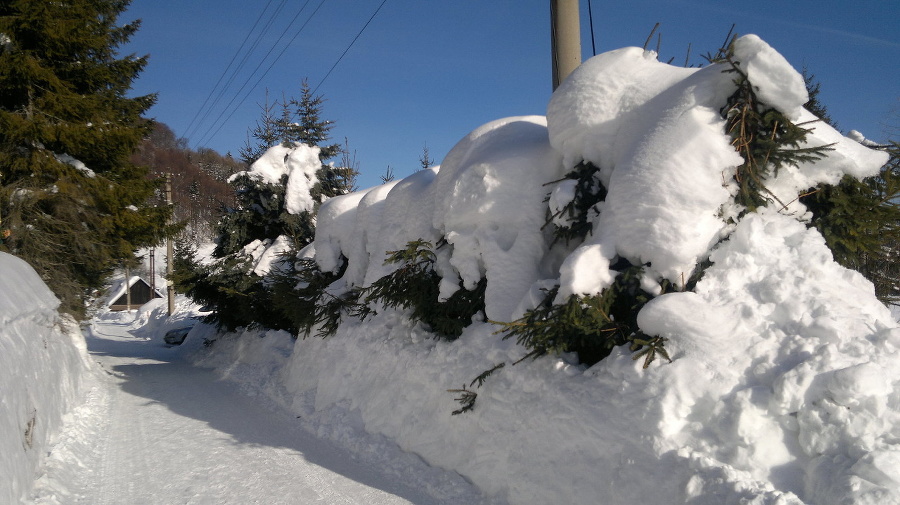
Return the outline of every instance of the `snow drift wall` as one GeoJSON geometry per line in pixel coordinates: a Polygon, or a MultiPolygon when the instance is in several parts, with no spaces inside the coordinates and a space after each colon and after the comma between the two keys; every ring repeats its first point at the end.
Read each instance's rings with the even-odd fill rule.
{"type": "MultiPolygon", "coordinates": [[[[391,309],[362,322],[348,318],[332,338],[300,340],[278,374],[299,409],[314,399],[304,418],[343,409],[357,414],[368,431],[384,435],[433,464],[460,472],[488,493],[515,504],[580,503],[801,504],[900,504],[900,329],[862,276],[836,264],[819,233],[805,224],[806,212],[794,196],[814,184],[874,174],[887,158],[819,123],[808,137],[807,145],[835,144],[824,160],[781,169],[764,183],[788,206],[744,214],[732,203],[736,188],[730,177],[741,158],[732,147],[719,112],[736,85],[720,65],[688,70],[659,63],[652,52],[630,47],[598,56],[584,63],[554,94],[546,117],[504,118],[477,129],[455,146],[441,166],[393,183],[324,202],[318,218],[314,257],[322,269],[335,272],[346,257],[345,276],[328,289],[336,294],[355,286],[365,286],[389,272],[385,251],[402,249],[410,239],[447,240],[435,267],[443,277],[442,296],[487,278],[486,310],[454,343],[441,342],[391,309]],[[618,275],[609,265],[618,257],[649,266],[642,286],[651,291],[666,279],[680,286],[702,259],[713,262],[693,291],[661,295],[643,307],[637,322],[646,334],[666,337],[672,364],[656,363],[644,370],[624,347],[588,369],[565,355],[512,364],[529,351],[499,336],[489,320],[511,321],[538,303],[542,288],[559,286],[561,295],[599,293],[618,275]],[[580,244],[554,244],[545,224],[548,208],[573,197],[561,177],[582,160],[595,164],[609,196],[591,212],[592,233],[580,244]],[[448,389],[470,387],[475,376],[499,363],[507,363],[479,388],[475,410],[451,417],[457,405],[448,389]]],[[[757,36],[738,39],[735,50],[759,95],[788,117],[808,120],[802,76],[757,36]]]]}
{"type": "Polygon", "coordinates": [[[72,406],[81,386],[83,374],[90,368],[85,345],[77,323],[69,317],[59,315],[57,309],[59,302],[29,265],[14,256],[0,252],[0,388],[0,503],[18,503],[32,487],[39,462],[46,453],[52,439],[58,432],[64,415],[72,406]]]}

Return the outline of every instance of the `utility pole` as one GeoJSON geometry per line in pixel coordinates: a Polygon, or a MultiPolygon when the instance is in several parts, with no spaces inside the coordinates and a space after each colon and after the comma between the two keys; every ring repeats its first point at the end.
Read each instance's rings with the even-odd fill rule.
{"type": "Polygon", "coordinates": [[[581,64],[580,24],[579,15],[579,0],[551,0],[551,51],[553,86],[554,91],[564,79],[576,68],[581,64]]]}
{"type": "Polygon", "coordinates": [[[132,302],[130,284],[130,269],[126,264],[125,269],[125,277],[126,299],[126,310],[129,311],[132,309],[132,302]]]}
{"type": "Polygon", "coordinates": [[[153,244],[149,252],[149,262],[151,275],[150,277],[151,293],[156,293],[156,279],[155,256],[155,252],[157,244],[153,244]]]}
{"type": "MultiPolygon", "coordinates": [[[[174,299],[175,295],[174,291],[173,274],[173,264],[174,258],[173,241],[170,235],[167,239],[167,263],[166,267],[167,279],[166,283],[167,287],[168,307],[168,315],[171,316],[174,311],[174,299]]],[[[171,209],[172,205],[172,193],[171,174],[166,174],[166,201],[167,207],[171,209]]]]}

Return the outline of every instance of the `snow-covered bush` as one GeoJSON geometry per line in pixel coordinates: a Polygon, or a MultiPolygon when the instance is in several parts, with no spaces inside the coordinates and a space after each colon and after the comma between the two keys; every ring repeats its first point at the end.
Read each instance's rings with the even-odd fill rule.
{"type": "Polygon", "coordinates": [[[325,289],[336,295],[367,288],[399,268],[386,257],[416,240],[448,243],[433,252],[438,301],[485,282],[484,319],[475,318],[454,342],[430,341],[427,327],[409,319],[411,308],[384,308],[364,322],[344,319],[331,338],[298,341],[284,378],[297,397],[313,394],[317,411],[345,407],[358,413],[367,429],[386,435],[435,464],[456,469],[486,490],[518,504],[598,502],[605,503],[900,503],[900,478],[895,469],[900,411],[900,330],[865,278],[836,264],[797,196],[811,186],[875,174],[887,158],[814,119],[801,105],[808,101],[802,76],[757,36],[736,39],[732,61],[687,70],[660,63],[654,53],[627,47],[585,61],[553,94],[546,117],[518,117],[489,122],[460,141],[440,165],[406,179],[325,202],[318,217],[314,258],[320,269],[340,276],[325,289]],[[808,131],[786,133],[784,146],[817,155],[793,158],[770,170],[756,172],[761,198],[739,199],[745,161],[729,130],[729,102],[749,82],[761,118],[771,111],[808,131]],[[578,365],[572,349],[549,340],[529,348],[500,336],[491,321],[552,323],[561,314],[545,308],[584,309],[594,303],[590,320],[621,332],[605,358],[592,366],[578,365]],[[477,391],[479,401],[462,416],[450,416],[454,398],[443,390],[473,392],[480,371],[495,370],[477,391]],[[628,280],[631,320],[607,313],[601,300],[628,280]],[[506,367],[535,351],[563,352],[506,367]]]}
{"type": "Polygon", "coordinates": [[[365,296],[366,305],[362,317],[378,309],[371,306],[375,304],[392,309],[408,310],[408,316],[411,321],[424,323],[429,331],[442,338],[449,340],[456,340],[478,313],[483,311],[486,282],[483,278],[471,291],[461,286],[455,292],[445,299],[441,299],[440,292],[441,277],[434,269],[438,257],[433,250],[432,244],[422,240],[409,242],[404,250],[388,251],[387,264],[399,264],[398,268],[391,273],[377,280],[361,291],[365,296]]]}

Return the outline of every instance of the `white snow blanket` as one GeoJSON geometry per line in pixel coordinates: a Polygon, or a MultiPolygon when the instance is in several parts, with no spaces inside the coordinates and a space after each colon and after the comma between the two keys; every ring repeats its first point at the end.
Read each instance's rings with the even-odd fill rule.
{"type": "MultiPolygon", "coordinates": [[[[660,63],[653,52],[627,48],[596,56],[577,69],[552,96],[546,117],[517,117],[490,122],[463,138],[440,165],[397,182],[329,200],[320,207],[314,250],[320,268],[336,272],[345,257],[348,269],[333,291],[368,285],[395,267],[383,264],[388,250],[402,249],[410,239],[447,240],[438,257],[443,296],[487,278],[486,310],[455,343],[439,342],[392,310],[360,323],[349,318],[332,338],[299,340],[278,377],[297,399],[314,396],[315,416],[342,409],[356,413],[367,430],[386,436],[435,465],[456,470],[490,494],[514,504],[580,503],[801,504],[900,504],[900,331],[889,310],[877,301],[870,282],[835,263],[820,234],[804,224],[809,214],[795,198],[798,192],[821,182],[835,183],[845,174],[861,177],[876,173],[887,157],[817,122],[807,145],[835,144],[826,159],[782,170],[764,182],[788,206],[767,208],[738,219],[731,173],[742,161],[731,145],[719,112],[736,86],[721,64],[691,70],[660,63]],[[616,256],[650,266],[644,285],[651,289],[666,278],[679,286],[705,258],[713,262],[694,291],[667,294],[652,300],[638,315],[643,332],[666,337],[672,363],[657,362],[645,371],[624,347],[591,368],[576,365],[569,355],[511,364],[528,351],[499,336],[486,320],[511,321],[536,305],[544,288],[559,285],[561,296],[599,293],[616,278],[609,265],[616,256]],[[560,208],[574,195],[563,175],[584,159],[596,165],[609,196],[591,214],[593,232],[582,244],[554,245],[545,223],[548,207],[560,208]],[[480,387],[474,411],[451,417],[455,404],[449,389],[467,385],[480,373],[503,361],[508,364],[480,387]]],[[[736,41],[735,53],[762,100],[800,122],[809,119],[802,76],[766,43],[751,34],[736,41]]]]}
{"type": "Polygon", "coordinates": [[[64,416],[76,403],[89,362],[83,337],[76,322],[69,317],[59,315],[57,309],[59,302],[32,268],[19,258],[0,252],[0,503],[18,504],[33,487],[36,471],[60,429],[64,416]]]}

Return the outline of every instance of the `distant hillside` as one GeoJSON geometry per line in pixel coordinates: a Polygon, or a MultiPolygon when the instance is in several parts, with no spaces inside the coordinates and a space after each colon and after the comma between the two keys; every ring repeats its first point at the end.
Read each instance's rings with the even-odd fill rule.
{"type": "MultiPolygon", "coordinates": [[[[211,149],[203,148],[191,150],[184,139],[178,139],[170,128],[164,123],[156,122],[153,131],[142,143],[132,158],[135,163],[149,167],[153,176],[162,176],[172,174],[173,198],[176,219],[187,223],[185,235],[195,240],[202,240],[211,237],[211,227],[218,218],[220,206],[232,203],[234,191],[225,181],[231,174],[246,168],[244,164],[228,155],[224,156],[211,149]]],[[[160,204],[164,203],[164,194],[160,193],[160,204]]]]}

